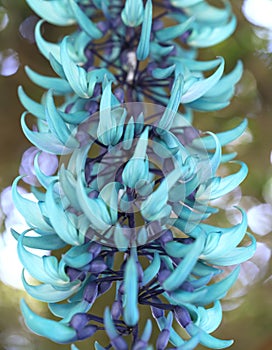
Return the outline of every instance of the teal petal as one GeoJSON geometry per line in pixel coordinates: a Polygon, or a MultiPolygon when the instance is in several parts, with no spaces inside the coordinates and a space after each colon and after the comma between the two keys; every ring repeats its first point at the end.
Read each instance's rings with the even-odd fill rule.
{"type": "Polygon", "coordinates": [[[95,199],[91,199],[87,196],[86,189],[83,184],[82,180],[79,177],[78,181],[78,185],[76,189],[77,193],[77,198],[81,208],[94,228],[101,232],[108,230],[111,226],[111,218],[108,212],[107,206],[102,199],[99,198],[95,199]]]}
{"type": "Polygon", "coordinates": [[[199,343],[200,341],[200,336],[197,334],[198,335],[194,336],[189,340],[185,342],[186,343],[176,348],[176,350],[194,350],[199,343]]]}
{"type": "Polygon", "coordinates": [[[119,336],[118,335],[118,334],[113,321],[111,315],[109,307],[106,307],[104,311],[104,323],[105,329],[110,338],[113,339],[119,336]]]}
{"type": "Polygon", "coordinates": [[[231,251],[241,242],[244,237],[246,233],[247,227],[247,217],[246,212],[242,209],[238,208],[242,214],[242,218],[241,223],[229,228],[219,228],[212,226],[201,224],[201,226],[208,236],[208,237],[203,254],[204,259],[210,259],[223,257],[227,253],[231,251]],[[219,234],[218,240],[214,246],[213,242],[209,238],[209,237],[213,238],[217,231],[219,234]],[[212,249],[208,246],[212,244],[212,249]]]}
{"type": "Polygon", "coordinates": [[[152,261],[150,264],[144,271],[142,282],[143,287],[144,286],[150,282],[153,278],[155,278],[159,271],[161,263],[159,254],[156,252],[152,261]]]}
{"type": "Polygon", "coordinates": [[[20,181],[21,177],[17,177],[14,181],[14,182],[12,186],[12,197],[15,205],[17,209],[26,220],[29,226],[34,227],[36,227],[45,232],[52,233],[53,233],[53,230],[51,226],[47,224],[44,217],[41,212],[40,207],[38,202],[35,202],[27,199],[22,196],[21,195],[17,190],[18,182],[20,181]]]}
{"type": "Polygon", "coordinates": [[[199,299],[199,305],[203,305],[203,306],[207,305],[216,300],[221,299],[226,295],[229,289],[230,289],[237,279],[239,274],[240,269],[239,265],[225,278],[217,282],[210,285],[205,288],[207,292],[206,291],[205,297],[204,295],[200,301],[199,299]]]}
{"type": "Polygon", "coordinates": [[[57,180],[57,176],[50,176],[46,175],[40,170],[39,163],[39,157],[41,153],[40,151],[39,153],[37,153],[34,159],[34,166],[35,174],[37,178],[40,183],[44,188],[48,188],[51,182],[53,182],[57,180]]]}
{"type": "Polygon", "coordinates": [[[159,122],[157,130],[158,133],[161,134],[165,133],[165,130],[169,130],[171,128],[174,118],[175,118],[179,108],[182,95],[183,91],[183,78],[181,74],[179,74],[175,79],[173,85],[170,98],[165,110],[159,122]]]}
{"type": "Polygon", "coordinates": [[[194,18],[192,17],[191,17],[183,23],[173,26],[161,29],[157,31],[156,31],[155,35],[157,39],[161,42],[166,42],[175,39],[180,36],[189,29],[190,29],[193,22],[194,22],[194,18]]]}
{"type": "MultiPolygon", "coordinates": [[[[48,234],[41,236],[25,236],[26,233],[30,231],[31,230],[27,230],[22,233],[22,235],[24,235],[22,244],[27,247],[36,249],[49,250],[55,250],[60,249],[66,246],[66,242],[62,241],[57,234],[48,234]]],[[[11,228],[11,232],[13,236],[17,241],[21,235],[16,231],[12,229],[11,228]]]]}
{"type": "Polygon", "coordinates": [[[200,328],[204,331],[208,333],[214,332],[218,327],[220,324],[222,320],[222,309],[221,304],[219,301],[215,301],[214,305],[210,308],[206,309],[202,307],[198,307],[197,312],[198,317],[196,321],[194,323],[200,328]]]}
{"type": "Polygon", "coordinates": [[[152,1],[148,0],[146,3],[144,12],[144,16],[139,43],[136,51],[136,55],[138,60],[142,61],[146,59],[148,57],[150,49],[150,39],[152,24],[152,1]]]}
{"type": "Polygon", "coordinates": [[[90,242],[83,245],[77,246],[71,248],[64,254],[62,256],[63,261],[69,266],[75,268],[81,268],[89,263],[93,260],[93,255],[89,251],[90,246],[90,242]]]}
{"type": "Polygon", "coordinates": [[[148,139],[149,129],[147,126],[144,131],[139,138],[132,158],[128,162],[125,167],[122,174],[122,179],[125,185],[131,188],[136,188],[137,184],[138,183],[143,180],[148,182],[149,174],[149,163],[146,154],[148,143],[148,139]]]}
{"type": "Polygon", "coordinates": [[[35,286],[28,284],[23,275],[22,278],[23,285],[27,293],[36,299],[47,303],[54,303],[62,301],[68,298],[77,292],[81,287],[81,283],[82,282],[78,281],[71,282],[65,286],[66,288],[67,289],[59,290],[55,289],[54,287],[48,284],[43,284],[36,286],[35,286]]]}
{"type": "Polygon", "coordinates": [[[65,26],[73,24],[75,22],[71,12],[67,6],[67,1],[54,1],[34,0],[25,0],[35,13],[36,13],[42,18],[43,18],[48,22],[58,26],[65,26]]]}
{"type": "Polygon", "coordinates": [[[69,93],[73,92],[71,87],[67,81],[63,79],[54,77],[44,76],[37,73],[27,66],[25,68],[26,73],[31,80],[37,85],[47,90],[52,89],[53,89],[56,95],[60,95],[69,93]]]}
{"type": "Polygon", "coordinates": [[[100,39],[103,35],[103,34],[99,29],[96,24],[92,22],[90,18],[85,14],[74,0],[70,0],[69,3],[74,14],[75,18],[77,21],[82,30],[84,30],[86,34],[95,39],[100,39]]]}
{"type": "Polygon", "coordinates": [[[70,322],[70,321],[75,314],[80,313],[87,313],[90,309],[92,305],[88,302],[86,300],[82,300],[82,301],[70,303],[63,304],[53,303],[48,304],[48,306],[51,312],[58,317],[62,317],[62,323],[66,323],[70,322]]]}
{"type": "Polygon", "coordinates": [[[116,223],[116,225],[114,229],[114,240],[115,244],[119,251],[126,251],[130,243],[129,239],[125,234],[125,229],[122,227],[121,227],[119,223],[116,223]]]}
{"type": "Polygon", "coordinates": [[[95,350],[107,350],[105,348],[100,345],[96,340],[94,346],[95,344],[95,350]]]}
{"type": "Polygon", "coordinates": [[[39,50],[46,59],[49,60],[50,56],[51,55],[52,55],[58,60],[60,60],[60,48],[58,44],[52,43],[47,41],[42,37],[41,32],[41,28],[43,24],[45,21],[44,20],[40,20],[35,27],[35,38],[37,46],[39,50]]]}
{"type": "Polygon", "coordinates": [[[65,281],[60,277],[56,271],[57,267],[56,265],[57,263],[55,257],[41,257],[34,254],[26,250],[23,245],[23,240],[24,236],[22,233],[18,239],[18,255],[22,264],[27,271],[36,279],[41,282],[47,283],[58,284],[63,285],[70,281],[67,275],[65,281]],[[53,265],[50,268],[48,264],[52,264],[52,259],[54,259],[53,265]],[[48,271],[54,269],[53,274],[48,271]],[[47,268],[45,270],[45,264],[47,264],[47,268]],[[50,262],[47,260],[50,259],[50,262]],[[48,263],[45,262],[48,261],[48,263]]]}
{"type": "Polygon", "coordinates": [[[44,318],[34,313],[28,306],[24,300],[22,300],[20,305],[23,316],[27,327],[32,331],[37,334],[41,336],[46,337],[55,342],[63,344],[71,342],[77,338],[76,331],[72,328],[58,322],[44,318]]]}
{"type": "Polygon", "coordinates": [[[163,288],[168,291],[173,291],[177,289],[187,278],[191,272],[192,269],[199,257],[204,247],[205,241],[206,238],[204,233],[198,237],[194,243],[190,245],[191,249],[190,251],[179,264],[174,270],[169,277],[165,280],[163,284],[163,288]]]}
{"type": "Polygon", "coordinates": [[[46,118],[51,132],[57,137],[59,141],[65,145],[66,147],[73,148],[77,148],[79,145],[78,141],[73,137],[72,138],[71,132],[63,120],[54,103],[53,95],[52,90],[49,90],[46,95],[45,104],[46,118]]]}
{"type": "Polygon", "coordinates": [[[124,275],[124,295],[125,299],[124,312],[124,319],[125,323],[129,326],[135,326],[139,319],[139,313],[137,305],[138,305],[138,277],[137,266],[135,261],[133,257],[130,257],[126,264],[124,275]]]}
{"type": "MultiPolygon", "coordinates": [[[[248,124],[248,123],[247,119],[244,119],[238,126],[230,130],[225,131],[220,133],[216,133],[216,136],[222,146],[224,146],[235,140],[240,136],[241,136],[246,129],[248,124]]],[[[193,141],[193,144],[197,146],[201,141],[201,145],[203,145],[208,149],[213,149],[214,147],[214,140],[213,136],[208,136],[207,137],[203,137],[200,141],[196,139],[196,140],[193,141]]]]}
{"type": "Polygon", "coordinates": [[[192,84],[192,86],[185,92],[184,93],[181,99],[181,103],[189,103],[198,99],[202,96],[208,91],[219,81],[222,76],[224,71],[224,67],[225,63],[223,58],[221,58],[221,62],[217,70],[209,77],[205,79],[201,79],[192,84]]]}
{"type": "Polygon", "coordinates": [[[22,114],[21,121],[21,126],[24,133],[31,143],[41,150],[46,151],[44,152],[60,155],[68,154],[72,152],[73,151],[69,148],[64,146],[52,133],[48,132],[43,132],[33,131],[29,129],[27,125],[25,119],[27,114],[26,112],[22,114]]]}
{"type": "Polygon", "coordinates": [[[211,264],[213,264],[221,266],[229,266],[239,264],[248,260],[253,257],[256,250],[256,240],[254,236],[249,234],[247,234],[250,238],[252,243],[246,246],[234,248],[233,250],[228,253],[224,254],[224,256],[220,257],[211,258],[207,259],[211,264]]]}
{"type": "Polygon", "coordinates": [[[121,17],[124,24],[130,27],[136,27],[140,25],[143,21],[144,17],[144,12],[143,1],[141,0],[126,0],[124,9],[121,13],[121,17]]]}
{"type": "Polygon", "coordinates": [[[21,103],[27,110],[30,113],[36,117],[41,119],[44,120],[45,120],[45,110],[44,106],[34,101],[30,98],[28,96],[24,91],[22,87],[23,86],[19,86],[18,91],[18,95],[21,103]]]}
{"type": "Polygon", "coordinates": [[[141,340],[145,342],[148,342],[151,336],[152,332],[152,323],[150,319],[147,320],[147,321],[141,337],[141,340]]]}
{"type": "Polygon", "coordinates": [[[73,216],[76,216],[73,214],[65,211],[63,207],[63,203],[60,201],[56,202],[54,191],[54,187],[55,183],[51,183],[46,193],[45,202],[46,207],[50,222],[54,229],[61,239],[69,244],[74,245],[79,245],[80,243],[78,237],[78,232],[74,224],[73,216]]]}
{"type": "Polygon", "coordinates": [[[230,21],[225,25],[213,28],[214,27],[202,26],[196,27],[193,32],[189,37],[187,41],[188,44],[193,47],[203,48],[212,46],[217,44],[223,41],[231,35],[234,31],[236,27],[237,23],[236,17],[232,16],[230,21]]]}
{"type": "Polygon", "coordinates": [[[202,330],[193,323],[191,323],[186,327],[186,331],[192,336],[199,336],[200,342],[203,345],[209,348],[210,349],[223,349],[228,347],[232,345],[234,341],[230,340],[224,340],[218,339],[210,335],[202,330]]]}
{"type": "Polygon", "coordinates": [[[68,38],[66,35],[62,41],[60,47],[60,51],[61,63],[65,74],[68,81],[69,85],[78,96],[83,98],[87,98],[89,97],[88,93],[87,76],[85,69],[79,66],[75,63],[73,61],[70,57],[68,49],[68,38]]]}
{"type": "Polygon", "coordinates": [[[158,68],[160,67],[155,68],[152,72],[152,76],[156,79],[165,79],[170,77],[175,70],[176,66],[175,64],[174,64],[170,66],[165,68],[158,68]]]}

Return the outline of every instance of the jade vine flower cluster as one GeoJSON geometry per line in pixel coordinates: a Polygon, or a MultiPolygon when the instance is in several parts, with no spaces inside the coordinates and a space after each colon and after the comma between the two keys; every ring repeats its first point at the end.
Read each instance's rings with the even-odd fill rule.
{"type": "Polygon", "coordinates": [[[232,340],[221,340],[210,335],[220,324],[222,316],[221,300],[238,278],[240,264],[255,253],[255,238],[247,232],[247,217],[241,208],[241,223],[229,228],[216,227],[206,221],[218,210],[210,205],[210,201],[223,196],[237,187],[248,174],[245,163],[234,160],[236,154],[222,154],[222,147],[238,138],[247,126],[246,120],[233,129],[216,134],[198,130],[191,125],[194,110],[213,111],[226,107],[243,72],[240,61],[230,73],[224,75],[224,60],[221,56],[209,61],[197,61],[197,49],[215,45],[230,36],[237,23],[228,1],[224,1],[221,7],[215,7],[203,0],[78,0],[27,0],[28,5],[43,19],[35,27],[35,40],[40,51],[49,61],[56,76],[43,76],[26,66],[26,73],[33,82],[46,90],[40,102],[33,101],[20,86],[19,97],[26,110],[22,117],[22,128],[33,147],[24,154],[19,176],[13,184],[13,201],[30,228],[24,232],[12,232],[18,243],[18,254],[26,271],[41,284],[32,285],[23,273],[23,286],[31,296],[48,304],[49,309],[59,320],[46,319],[34,313],[23,300],[21,306],[26,324],[33,332],[59,343],[71,343],[89,338],[96,350],[113,348],[119,350],[194,349],[199,343],[211,349],[219,349],[231,346],[232,340]],[[59,26],[77,25],[75,31],[55,43],[46,41],[41,34],[44,21],[59,26]],[[32,185],[35,202],[23,197],[17,190],[20,179],[32,185]],[[231,161],[238,171],[223,178],[218,175],[220,165],[231,161]],[[96,299],[105,297],[107,305],[100,315],[93,312],[96,299]],[[96,340],[96,334],[104,332],[108,339],[102,347],[96,340]],[[38,256],[27,248],[51,251],[51,255],[38,256]],[[27,125],[28,113],[37,119],[32,129],[27,125]],[[229,275],[224,274],[224,266],[238,265],[229,275]],[[160,331],[156,340],[151,335],[156,323],[160,331]],[[155,322],[139,311],[146,308],[155,322]],[[177,324],[189,335],[184,338],[178,330],[177,324]],[[240,244],[247,235],[249,244],[240,244]]]}

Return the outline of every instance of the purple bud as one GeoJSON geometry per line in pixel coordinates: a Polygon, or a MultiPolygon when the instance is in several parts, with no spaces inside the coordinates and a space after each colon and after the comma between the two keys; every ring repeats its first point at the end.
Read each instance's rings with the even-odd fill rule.
{"type": "Polygon", "coordinates": [[[98,287],[96,282],[94,281],[92,282],[90,282],[84,290],[83,297],[88,303],[92,304],[96,298],[98,293],[98,287]]]}
{"type": "Polygon", "coordinates": [[[107,21],[101,21],[96,24],[97,28],[103,32],[103,34],[106,34],[107,30],[108,32],[109,26],[109,22],[107,21]]]}
{"type": "Polygon", "coordinates": [[[86,111],[88,111],[90,115],[91,115],[97,112],[98,108],[98,103],[96,101],[90,100],[85,104],[85,107],[84,107],[86,111]]]}
{"type": "Polygon", "coordinates": [[[162,29],[164,26],[164,24],[161,20],[157,19],[158,20],[154,20],[152,24],[152,30],[155,31],[162,29]]]}
{"type": "Polygon", "coordinates": [[[103,281],[105,282],[101,282],[98,287],[98,294],[101,295],[108,291],[111,287],[112,285],[112,281],[103,281]]]}
{"type": "Polygon", "coordinates": [[[138,279],[139,282],[142,282],[143,278],[143,273],[144,275],[143,270],[141,265],[138,261],[136,264],[137,264],[138,279]]]}
{"type": "Polygon", "coordinates": [[[77,336],[78,340],[83,340],[92,336],[94,335],[97,330],[97,326],[93,325],[89,325],[85,327],[84,328],[77,331],[77,336]]]}
{"type": "Polygon", "coordinates": [[[175,305],[174,310],[175,317],[177,321],[181,326],[185,328],[192,322],[191,317],[188,311],[185,307],[180,306],[176,306],[175,305]]]}
{"type": "Polygon", "coordinates": [[[190,29],[188,30],[180,36],[180,40],[184,43],[186,43],[188,38],[189,38],[190,34],[191,36],[192,30],[190,29]]]}
{"type": "Polygon", "coordinates": [[[66,273],[69,277],[71,282],[77,280],[83,281],[86,275],[85,272],[83,272],[74,268],[70,267],[67,267],[66,272],[66,273]]]}
{"type": "Polygon", "coordinates": [[[119,287],[118,292],[121,296],[122,295],[124,294],[124,283],[122,282],[119,287]]]}
{"type": "Polygon", "coordinates": [[[173,262],[177,265],[181,262],[182,259],[181,258],[177,258],[173,257],[171,258],[173,262]]]}
{"type": "Polygon", "coordinates": [[[79,330],[85,327],[85,326],[89,321],[89,315],[84,313],[78,313],[73,316],[70,322],[70,326],[74,328],[74,329],[78,331],[79,330]]]}
{"type": "MultiPolygon", "coordinates": [[[[24,152],[21,160],[21,164],[19,170],[20,175],[28,175],[22,179],[23,181],[31,185],[38,186],[40,185],[38,180],[35,174],[34,165],[34,161],[35,157],[39,151],[36,147],[31,147],[24,152]]],[[[50,154],[42,151],[38,157],[38,162],[40,169],[45,175],[49,176],[55,173],[58,167],[58,159],[56,155],[50,154]]]]}
{"type": "Polygon", "coordinates": [[[164,284],[162,283],[170,276],[171,272],[171,271],[167,269],[164,269],[160,271],[158,275],[158,279],[160,284],[164,284]]]}
{"type": "Polygon", "coordinates": [[[117,28],[118,27],[121,25],[121,18],[122,17],[119,16],[115,17],[115,18],[111,20],[111,24],[113,28],[117,28]]]}
{"type": "Polygon", "coordinates": [[[101,95],[101,84],[97,83],[94,88],[93,97],[96,97],[101,95]]]}
{"type": "Polygon", "coordinates": [[[188,281],[186,281],[183,283],[182,284],[180,288],[185,291],[190,292],[194,292],[194,288],[192,284],[188,281]]]}
{"type": "Polygon", "coordinates": [[[95,242],[92,242],[89,249],[89,252],[92,253],[94,260],[100,253],[102,248],[101,245],[95,242]]]}
{"type": "Polygon", "coordinates": [[[98,198],[99,192],[95,190],[91,191],[88,195],[89,198],[92,199],[98,198]]]}
{"type": "Polygon", "coordinates": [[[156,349],[159,350],[164,350],[166,347],[168,343],[170,335],[170,331],[167,329],[163,329],[160,333],[157,339],[156,345],[156,349]]]}
{"type": "Polygon", "coordinates": [[[73,103],[69,104],[68,104],[65,109],[65,113],[70,113],[71,110],[73,106],[73,103]]]}
{"type": "Polygon", "coordinates": [[[111,314],[113,319],[119,319],[122,313],[122,304],[120,300],[115,300],[113,304],[112,303],[111,314]]]}
{"type": "Polygon", "coordinates": [[[171,231],[172,230],[166,230],[160,237],[160,241],[163,246],[168,242],[173,241],[173,235],[171,231]]]}
{"type": "Polygon", "coordinates": [[[162,309],[152,306],[151,305],[151,310],[153,317],[157,319],[164,316],[164,311],[162,309]]]}
{"type": "Polygon", "coordinates": [[[104,261],[105,260],[97,259],[91,262],[89,266],[88,271],[93,273],[95,274],[99,274],[108,268],[107,267],[107,266],[104,261]]]}
{"type": "Polygon", "coordinates": [[[147,74],[150,75],[151,75],[154,69],[158,67],[158,65],[154,62],[150,62],[152,63],[148,63],[147,68],[147,74]]]}
{"type": "Polygon", "coordinates": [[[184,244],[191,244],[195,242],[195,239],[191,237],[187,237],[189,238],[184,238],[180,239],[180,242],[184,244]]]}
{"type": "Polygon", "coordinates": [[[113,347],[117,350],[128,350],[128,346],[126,342],[125,341],[122,336],[118,336],[113,339],[111,339],[111,343],[113,347]]]}
{"type": "Polygon", "coordinates": [[[116,98],[121,102],[119,103],[124,103],[124,90],[121,88],[119,87],[115,89],[114,94],[116,98]]]}

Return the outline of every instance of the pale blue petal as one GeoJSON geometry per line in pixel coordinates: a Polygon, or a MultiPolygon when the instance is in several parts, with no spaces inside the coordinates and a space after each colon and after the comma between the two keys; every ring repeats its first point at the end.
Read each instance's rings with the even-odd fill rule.
{"type": "Polygon", "coordinates": [[[37,46],[40,51],[44,57],[48,60],[49,60],[51,54],[52,55],[59,61],[60,59],[60,48],[58,44],[52,43],[47,41],[42,37],[41,32],[41,28],[42,24],[46,21],[43,20],[40,20],[37,24],[35,28],[35,37],[37,46]]]}
{"type": "Polygon", "coordinates": [[[69,53],[67,45],[68,38],[66,35],[62,41],[60,48],[60,52],[61,62],[67,79],[70,85],[69,85],[74,91],[77,95],[83,98],[87,98],[89,97],[88,93],[87,76],[85,69],[79,66],[74,62],[72,60],[69,55],[69,53]]]}
{"type": "Polygon", "coordinates": [[[152,24],[152,2],[153,1],[149,0],[146,3],[144,13],[144,17],[142,25],[141,33],[139,43],[136,52],[137,59],[141,61],[145,60],[148,57],[150,49],[150,39],[152,24]]]}
{"type": "Polygon", "coordinates": [[[136,27],[140,25],[143,21],[144,17],[144,12],[143,1],[141,0],[126,0],[124,9],[121,13],[121,17],[125,25],[126,25],[130,27],[136,27]]]}
{"type": "Polygon", "coordinates": [[[43,231],[47,232],[52,233],[54,232],[51,226],[47,224],[44,217],[41,212],[40,207],[38,203],[27,199],[22,196],[21,195],[17,190],[18,182],[20,181],[21,177],[17,177],[14,182],[12,186],[12,197],[15,205],[17,209],[26,220],[27,223],[32,227],[36,227],[43,231]]]}
{"type": "Polygon", "coordinates": [[[189,103],[198,99],[202,96],[208,91],[219,81],[222,76],[224,71],[224,67],[225,63],[223,58],[221,58],[221,62],[217,70],[209,77],[205,79],[202,79],[192,84],[192,85],[183,95],[181,99],[181,103],[189,103]]]}
{"type": "Polygon", "coordinates": [[[228,347],[232,345],[234,341],[230,340],[224,340],[218,339],[210,335],[202,330],[193,323],[191,323],[186,327],[186,331],[192,336],[199,336],[200,342],[203,345],[209,348],[210,349],[223,349],[228,347]]]}
{"type": "Polygon", "coordinates": [[[18,95],[21,103],[28,111],[30,113],[36,117],[45,120],[45,110],[44,106],[36,102],[30,98],[28,96],[24,91],[22,87],[23,86],[19,86],[18,91],[18,95]]]}
{"type": "Polygon", "coordinates": [[[28,306],[24,300],[21,300],[20,307],[26,324],[29,329],[33,332],[41,336],[49,338],[51,340],[62,344],[69,343],[76,339],[77,335],[76,336],[76,331],[72,328],[58,322],[44,318],[34,313],[28,306]]]}
{"type": "Polygon", "coordinates": [[[199,257],[204,247],[205,241],[206,238],[204,233],[198,237],[194,243],[190,245],[191,249],[190,251],[179,264],[174,270],[169,277],[165,280],[163,284],[163,288],[168,291],[173,291],[175,290],[186,280],[192,269],[199,257]]]}
{"type": "Polygon", "coordinates": [[[54,187],[55,183],[51,183],[46,193],[45,203],[50,222],[56,232],[62,240],[72,245],[76,245],[80,244],[78,237],[78,232],[76,228],[73,223],[72,216],[74,214],[70,214],[63,209],[63,202],[57,203],[54,195],[54,187]]]}
{"type": "MultiPolygon", "coordinates": [[[[30,231],[29,230],[22,232],[23,238],[23,245],[27,247],[32,248],[46,250],[55,250],[60,249],[66,246],[66,242],[62,241],[57,234],[48,234],[41,236],[35,236],[33,237],[24,235],[26,233],[30,231]]],[[[15,239],[18,240],[21,234],[12,229],[11,228],[11,232],[15,239]]]]}
{"type": "Polygon", "coordinates": [[[100,30],[95,23],[93,23],[89,17],[85,14],[74,0],[70,0],[69,2],[79,26],[80,26],[82,30],[92,38],[96,39],[100,39],[103,35],[103,34],[100,30]]]}
{"type": "Polygon", "coordinates": [[[157,31],[156,31],[155,35],[157,39],[161,42],[164,42],[169,41],[175,39],[179,36],[180,36],[186,31],[191,28],[192,23],[194,22],[194,18],[192,17],[191,17],[183,23],[173,26],[161,29],[157,31]]]}
{"type": "Polygon", "coordinates": [[[161,263],[159,254],[156,252],[155,251],[154,257],[152,261],[149,265],[144,271],[142,282],[143,287],[144,286],[149,283],[152,279],[156,277],[156,276],[159,271],[161,263]]]}
{"type": "Polygon", "coordinates": [[[138,299],[138,279],[137,266],[135,261],[133,257],[130,257],[126,264],[124,275],[124,295],[125,299],[124,312],[124,319],[125,323],[129,326],[135,326],[139,320],[138,299]]]}
{"type": "Polygon", "coordinates": [[[29,129],[25,121],[25,116],[26,118],[27,112],[23,113],[21,119],[21,123],[22,129],[25,135],[33,145],[34,145],[39,149],[48,153],[50,153],[60,155],[68,154],[72,152],[73,151],[69,148],[65,147],[52,133],[48,132],[43,132],[33,131],[29,129]]]}
{"type": "Polygon", "coordinates": [[[69,11],[69,7],[67,7],[67,1],[55,1],[33,0],[26,0],[28,4],[32,9],[35,12],[42,18],[44,18],[47,22],[60,26],[65,26],[69,25],[74,24],[75,21],[73,17],[71,12],[69,11]]]}
{"type": "Polygon", "coordinates": [[[47,90],[52,89],[53,89],[55,94],[60,94],[60,95],[69,93],[73,92],[71,87],[67,81],[63,79],[54,77],[44,76],[37,73],[27,66],[25,68],[26,73],[31,80],[37,85],[47,90]]]}

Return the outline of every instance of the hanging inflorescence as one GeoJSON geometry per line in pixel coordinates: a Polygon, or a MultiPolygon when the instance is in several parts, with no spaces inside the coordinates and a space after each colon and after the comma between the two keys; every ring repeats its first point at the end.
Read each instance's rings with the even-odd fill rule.
{"type": "Polygon", "coordinates": [[[219,198],[235,189],[248,174],[245,163],[233,160],[236,154],[222,154],[222,147],[237,139],[244,131],[247,125],[245,120],[234,129],[216,134],[209,132],[204,133],[191,126],[193,110],[208,111],[220,110],[228,105],[242,73],[241,62],[228,75],[224,74],[224,60],[221,56],[209,61],[197,61],[197,49],[215,45],[230,36],[237,23],[228,2],[224,1],[221,7],[215,7],[202,0],[125,0],[27,0],[28,4],[42,19],[35,27],[35,39],[40,52],[48,59],[56,75],[51,77],[40,75],[27,66],[26,71],[32,81],[46,90],[40,103],[33,100],[19,87],[19,97],[26,110],[22,117],[22,130],[33,145],[24,155],[20,169],[21,176],[13,184],[14,203],[27,222],[30,230],[20,233],[13,230],[13,234],[18,241],[18,253],[25,270],[42,284],[32,285],[23,273],[23,285],[31,296],[48,304],[50,310],[60,321],[43,318],[34,313],[23,300],[21,306],[26,324],[33,332],[59,343],[71,343],[91,337],[96,350],[113,348],[118,350],[193,349],[200,343],[209,348],[218,349],[230,346],[232,341],[218,339],[210,335],[220,324],[222,316],[221,300],[238,278],[239,265],[228,276],[224,272],[224,266],[238,265],[252,256],[255,250],[255,240],[247,231],[246,213],[241,209],[241,222],[229,229],[210,225],[205,221],[218,210],[210,205],[211,200],[219,198]],[[60,26],[76,25],[76,30],[56,43],[46,41],[41,34],[44,21],[60,26]],[[21,179],[30,184],[37,201],[24,198],[18,191],[18,183],[21,179]],[[218,175],[219,164],[230,161],[240,169],[236,172],[223,178],[218,175]],[[100,315],[93,312],[93,305],[102,295],[106,295],[107,307],[100,315]],[[160,330],[157,340],[151,339],[152,321],[146,317],[150,311],[160,330]],[[93,340],[100,331],[108,335],[108,341],[102,346],[93,340]],[[51,251],[51,255],[38,256],[27,248],[51,251]],[[27,123],[28,113],[37,119],[32,129],[27,123]],[[240,246],[245,236],[249,237],[250,244],[240,246]],[[145,315],[140,313],[139,306],[147,308],[145,315]]]}

